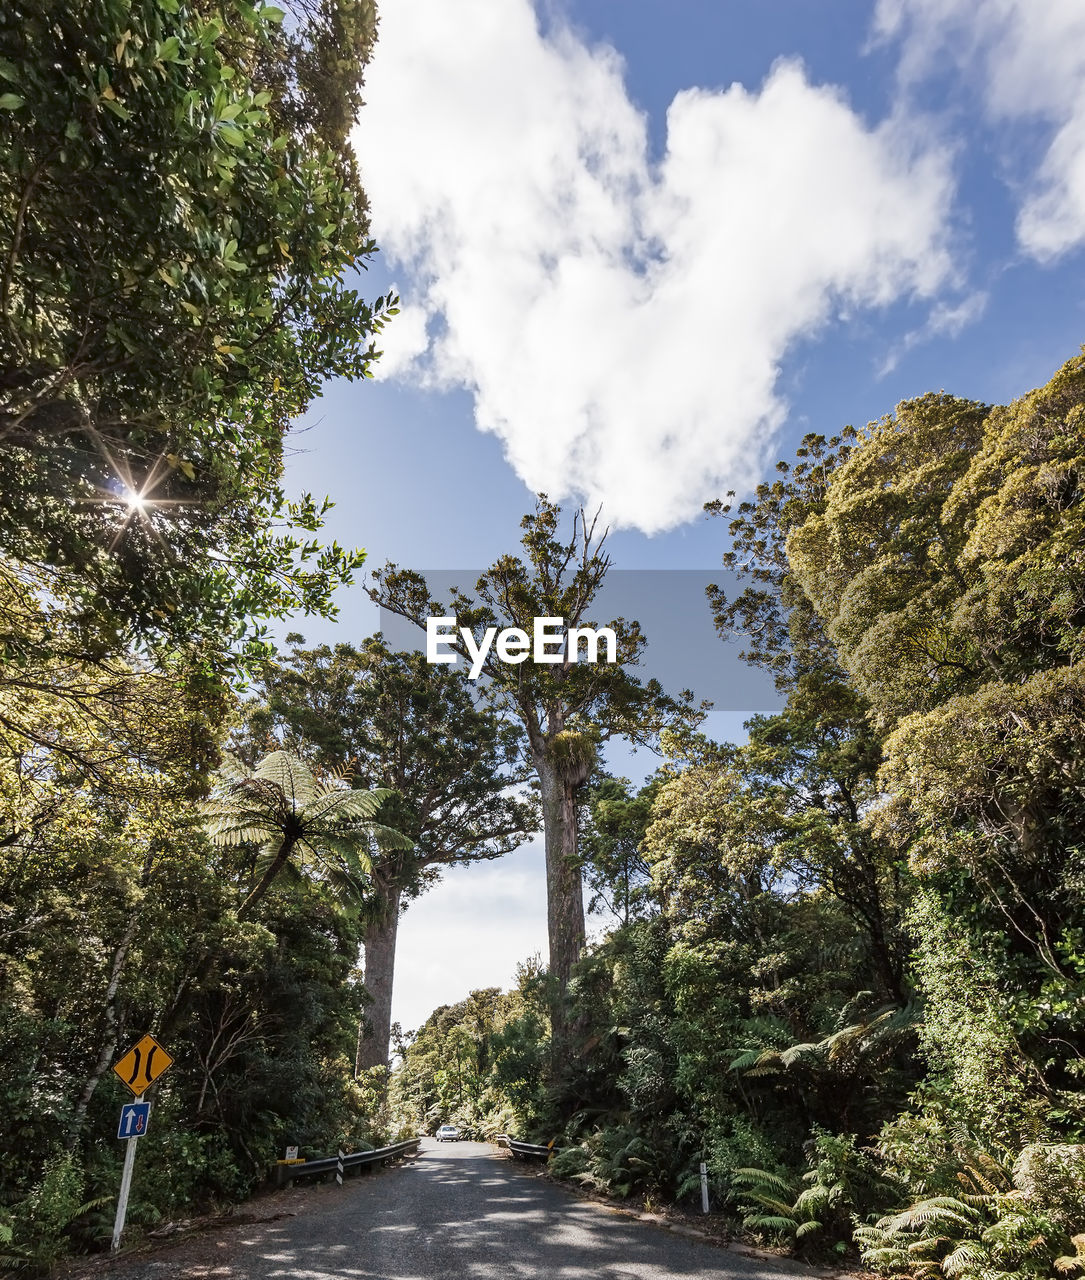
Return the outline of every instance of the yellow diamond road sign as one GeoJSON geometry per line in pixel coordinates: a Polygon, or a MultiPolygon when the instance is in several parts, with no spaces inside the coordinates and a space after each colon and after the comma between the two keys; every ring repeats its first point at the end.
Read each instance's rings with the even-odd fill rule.
{"type": "Polygon", "coordinates": [[[154,1038],[147,1034],[113,1066],[113,1070],[135,1096],[139,1096],[172,1065],[174,1060],[154,1038]]]}

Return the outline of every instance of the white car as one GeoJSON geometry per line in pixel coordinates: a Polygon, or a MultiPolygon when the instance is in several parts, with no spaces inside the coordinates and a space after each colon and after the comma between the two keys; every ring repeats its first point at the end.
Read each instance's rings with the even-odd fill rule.
{"type": "Polygon", "coordinates": [[[453,1125],[448,1124],[440,1126],[435,1135],[438,1142],[449,1141],[458,1141],[461,1135],[459,1129],[453,1125]]]}

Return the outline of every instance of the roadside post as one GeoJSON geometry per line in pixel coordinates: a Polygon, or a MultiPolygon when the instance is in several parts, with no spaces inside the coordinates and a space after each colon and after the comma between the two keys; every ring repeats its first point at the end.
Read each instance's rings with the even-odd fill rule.
{"type": "Polygon", "coordinates": [[[127,1142],[111,1245],[111,1250],[115,1252],[120,1248],[125,1222],[133,1174],[137,1142],[146,1134],[149,1124],[151,1103],[144,1099],[144,1092],[173,1064],[173,1058],[151,1035],[146,1035],[113,1066],[114,1073],[134,1095],[134,1101],[122,1106],[118,1125],[117,1138],[127,1142]]]}
{"type": "Polygon", "coordinates": [[[344,1151],[339,1147],[337,1154],[336,1179],[337,1185],[342,1186],[344,1174],[344,1151]]]}
{"type": "Polygon", "coordinates": [[[701,1189],[702,1211],[705,1215],[709,1213],[709,1203],[708,1188],[707,1167],[706,1162],[700,1162],[700,1179],[701,1189]]]}

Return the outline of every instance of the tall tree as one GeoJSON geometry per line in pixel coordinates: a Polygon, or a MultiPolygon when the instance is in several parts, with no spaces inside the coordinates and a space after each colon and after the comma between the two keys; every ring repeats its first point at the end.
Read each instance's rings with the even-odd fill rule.
{"type": "Polygon", "coordinates": [[[758,485],[752,500],[708,503],[707,511],[727,519],[732,544],[723,554],[723,564],[748,584],[731,599],[718,586],[708,590],[717,628],[723,638],[741,637],[744,659],[772,672],[787,701],[781,714],[752,722],[750,745],[734,760],[741,796],[756,800],[757,824],[774,850],[775,864],[835,895],[865,934],[883,996],[904,1001],[902,910],[905,902],[900,853],[894,840],[874,834],[864,815],[884,797],[878,780],[883,734],[871,719],[869,702],[850,680],[829,633],[790,558],[794,532],[824,509],[833,473],[851,454],[857,434],[850,428],[830,439],[812,434],[805,437],[793,464],[778,462],[778,479],[758,485]]]}
{"type": "Polygon", "coordinates": [[[665,694],[657,680],[642,683],[626,669],[636,664],[645,641],[638,623],[619,618],[608,623],[615,635],[617,662],[577,662],[566,641],[570,628],[592,625],[590,609],[612,561],[603,549],[606,534],[578,513],[566,538],[560,533],[560,508],[540,495],[534,513],[522,518],[522,558],[507,554],[495,562],[475,583],[475,599],[457,590],[448,609],[432,600],[422,575],[390,565],[375,574],[371,597],[381,605],[423,627],[430,616],[455,617],[457,626],[473,632],[477,644],[487,627],[516,628],[532,636],[536,617],[561,619],[562,654],[557,662],[505,664],[490,650],[483,663],[488,695],[498,710],[524,727],[528,758],[539,784],[546,858],[549,961],[557,995],[553,1018],[556,1052],[567,1053],[563,996],[585,940],[581,859],[578,847],[577,795],[596,767],[598,746],[616,735],[641,745],[653,745],[664,728],[689,725],[699,718],[688,694],[677,700],[665,694]]]}
{"type": "Polygon", "coordinates": [[[516,791],[525,779],[519,761],[519,732],[478,701],[464,672],[428,664],[420,654],[393,653],[376,636],[357,648],[347,644],[305,650],[301,636],[291,636],[295,646],[286,661],[265,668],[238,744],[250,757],[277,741],[322,767],[349,772],[357,785],[389,789],[395,793],[382,809],[382,818],[410,839],[410,847],[374,849],[362,914],[366,988],[371,1000],[358,1035],[357,1071],[387,1064],[397,935],[402,905],[422,893],[438,877],[441,867],[500,857],[523,841],[534,822],[533,808],[516,791]]]}
{"type": "Polygon", "coordinates": [[[1085,356],[1077,356],[1044,385],[1009,406],[992,408],[939,393],[902,403],[893,415],[871,425],[829,481],[825,504],[794,528],[789,545],[794,568],[848,671],[886,733],[883,778],[894,802],[879,819],[901,841],[919,875],[935,878],[955,923],[971,914],[981,950],[992,930],[1005,931],[1002,972],[1016,994],[1004,1006],[1048,1098],[1080,1117],[1085,1113],[1079,1077],[1085,1034],[1080,1015],[1080,929],[1085,808],[1082,803],[1085,690],[1080,663],[1085,604],[1083,501],[1085,397],[1085,356]]]}

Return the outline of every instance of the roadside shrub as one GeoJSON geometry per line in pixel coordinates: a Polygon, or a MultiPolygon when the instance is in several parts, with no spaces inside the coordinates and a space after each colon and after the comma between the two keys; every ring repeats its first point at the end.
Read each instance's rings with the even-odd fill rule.
{"type": "MultiPolygon", "coordinates": [[[[945,1276],[968,1280],[1018,1280],[1085,1273],[1085,1234],[1072,1234],[1083,1222],[1085,1152],[1081,1147],[1040,1144],[1028,1145],[1015,1159],[986,1150],[972,1135],[954,1132],[938,1151],[932,1182],[936,1185],[904,1209],[855,1230],[865,1265],[895,1280],[930,1280],[945,1276]],[[947,1176],[948,1152],[957,1155],[951,1181],[947,1176]]],[[[899,1140],[899,1122],[891,1138],[899,1140]]]]}
{"type": "Polygon", "coordinates": [[[732,1174],[733,1198],[743,1216],[743,1225],[749,1230],[795,1243],[806,1254],[826,1253],[843,1254],[851,1248],[854,1221],[887,1199],[888,1186],[868,1153],[857,1148],[855,1135],[838,1135],[817,1131],[805,1145],[809,1167],[798,1183],[781,1173],[755,1168],[736,1169],[732,1174]]]}
{"type": "Polygon", "coordinates": [[[70,1153],[56,1153],[46,1162],[41,1179],[26,1197],[11,1207],[5,1221],[0,1223],[0,1260],[6,1270],[40,1275],[68,1252],[71,1226],[79,1218],[102,1201],[84,1202],[84,1173],[78,1158],[70,1153]]]}
{"type": "Polygon", "coordinates": [[[576,1146],[567,1148],[553,1158],[550,1168],[558,1176],[569,1177],[593,1189],[622,1198],[638,1193],[656,1196],[670,1179],[673,1153],[658,1150],[636,1129],[627,1125],[619,1125],[592,1132],[576,1146]]]}

